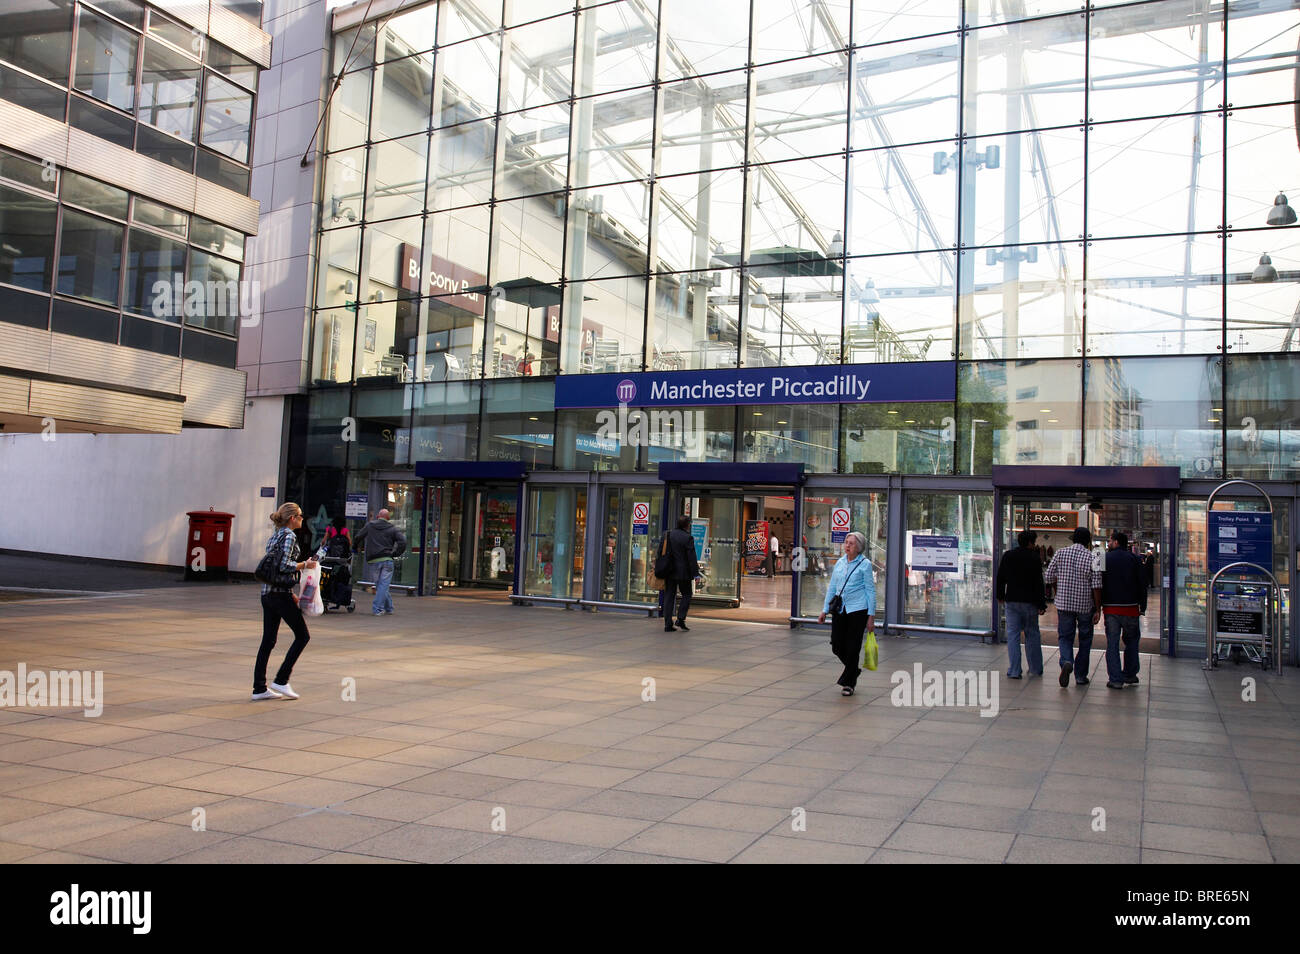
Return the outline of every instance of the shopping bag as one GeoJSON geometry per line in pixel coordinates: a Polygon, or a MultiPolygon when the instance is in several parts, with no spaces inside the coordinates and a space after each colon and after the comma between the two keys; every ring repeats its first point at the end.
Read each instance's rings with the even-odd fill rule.
{"type": "Polygon", "coordinates": [[[320,567],[316,566],[302,571],[298,595],[298,605],[304,614],[312,616],[321,615],[324,611],[324,605],[320,591],[320,567]]]}
{"type": "Polygon", "coordinates": [[[868,630],[865,635],[864,641],[863,662],[863,668],[874,672],[878,666],[878,644],[875,635],[874,630],[868,630]]]}

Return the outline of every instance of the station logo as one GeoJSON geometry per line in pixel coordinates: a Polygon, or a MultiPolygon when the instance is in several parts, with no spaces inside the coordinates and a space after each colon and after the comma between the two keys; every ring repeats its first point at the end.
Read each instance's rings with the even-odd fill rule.
{"type": "Polygon", "coordinates": [[[618,404],[629,404],[636,398],[637,390],[635,383],[629,379],[624,379],[616,385],[616,395],[618,404]]]}

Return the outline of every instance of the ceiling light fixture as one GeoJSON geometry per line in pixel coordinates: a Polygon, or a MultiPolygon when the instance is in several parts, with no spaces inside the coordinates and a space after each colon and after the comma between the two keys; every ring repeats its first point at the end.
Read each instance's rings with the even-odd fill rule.
{"type": "Polygon", "coordinates": [[[1275,198],[1274,202],[1267,215],[1266,222],[1268,226],[1278,226],[1295,224],[1297,220],[1297,213],[1289,204],[1285,194],[1279,193],[1275,198]]]}

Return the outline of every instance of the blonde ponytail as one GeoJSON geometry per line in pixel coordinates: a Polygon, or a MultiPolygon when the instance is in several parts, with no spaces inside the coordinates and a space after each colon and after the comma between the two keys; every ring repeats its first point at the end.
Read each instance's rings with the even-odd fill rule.
{"type": "Polygon", "coordinates": [[[301,509],[296,503],[290,502],[285,502],[275,511],[270,514],[269,518],[274,525],[278,528],[287,527],[293,518],[302,513],[301,509]]]}

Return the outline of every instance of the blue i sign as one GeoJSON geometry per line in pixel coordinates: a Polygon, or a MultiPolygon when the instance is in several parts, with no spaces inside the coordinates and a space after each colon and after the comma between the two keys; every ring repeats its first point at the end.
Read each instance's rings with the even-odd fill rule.
{"type": "Polygon", "coordinates": [[[1222,568],[1236,562],[1253,563],[1271,572],[1273,548],[1272,515],[1268,513],[1248,513],[1225,511],[1210,511],[1207,516],[1206,550],[1208,575],[1211,579],[1222,568]]]}

